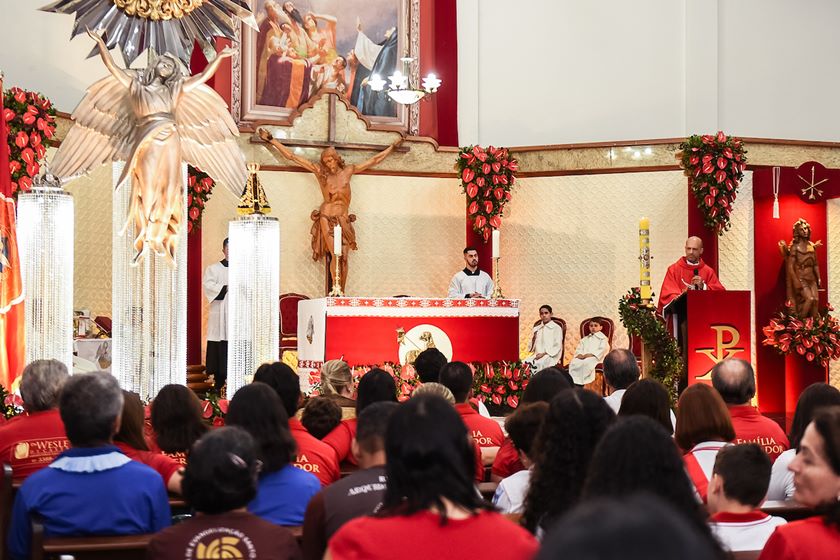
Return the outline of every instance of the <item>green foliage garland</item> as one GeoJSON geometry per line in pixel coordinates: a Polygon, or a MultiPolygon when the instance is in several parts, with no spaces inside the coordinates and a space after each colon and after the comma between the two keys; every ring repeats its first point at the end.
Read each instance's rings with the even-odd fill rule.
{"type": "Polygon", "coordinates": [[[654,308],[652,304],[644,305],[641,299],[639,288],[635,286],[619,300],[619,313],[622,323],[630,334],[640,337],[651,354],[651,366],[650,377],[658,380],[665,386],[669,394],[674,405],[678,397],[678,384],[683,372],[683,360],[677,342],[667,330],[666,325],[656,317],[654,308]]]}

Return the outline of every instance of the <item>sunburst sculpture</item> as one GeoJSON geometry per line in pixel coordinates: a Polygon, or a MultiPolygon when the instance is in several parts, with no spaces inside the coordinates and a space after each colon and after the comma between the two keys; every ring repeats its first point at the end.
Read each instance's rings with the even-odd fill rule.
{"type": "MultiPolygon", "coordinates": [[[[119,45],[124,60],[127,66],[150,47],[158,54],[168,53],[178,58],[188,67],[195,40],[206,53],[214,52],[213,41],[215,37],[233,39],[240,20],[256,30],[257,25],[248,0],[59,0],[40,9],[44,11],[65,14],[76,14],[71,39],[89,29],[102,35],[109,50],[119,45]]],[[[98,52],[95,48],[89,56],[93,56],[98,52]]]]}

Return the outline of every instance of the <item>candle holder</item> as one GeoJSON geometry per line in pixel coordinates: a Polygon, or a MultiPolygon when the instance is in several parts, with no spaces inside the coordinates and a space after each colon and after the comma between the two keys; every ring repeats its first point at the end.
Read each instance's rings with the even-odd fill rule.
{"type": "Polygon", "coordinates": [[[500,283],[499,264],[500,257],[493,257],[494,265],[494,288],[491,295],[491,299],[504,299],[500,283]]]}
{"type": "Polygon", "coordinates": [[[328,295],[330,297],[343,297],[344,294],[341,288],[340,278],[341,259],[341,255],[336,255],[335,275],[334,275],[332,288],[328,295]]]}

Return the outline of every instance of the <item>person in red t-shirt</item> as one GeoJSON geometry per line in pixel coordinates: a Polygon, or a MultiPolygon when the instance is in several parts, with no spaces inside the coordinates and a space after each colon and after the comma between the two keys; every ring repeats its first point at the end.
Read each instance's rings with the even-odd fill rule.
{"type": "Polygon", "coordinates": [[[253,381],[264,383],[273,388],[280,398],[288,415],[290,431],[297,445],[297,455],[293,465],[316,476],[324,487],[340,479],[340,472],[338,458],[332,447],[308,433],[295,415],[299,407],[301,399],[300,383],[297,375],[287,364],[280,362],[261,364],[255,373],[253,381]]]}
{"type": "Polygon", "coordinates": [[[455,407],[468,429],[470,434],[481,449],[485,464],[492,464],[498,450],[504,439],[504,434],[498,423],[491,419],[483,417],[470,405],[468,401],[472,393],[473,377],[472,371],[466,363],[454,361],[449,363],[440,370],[440,383],[450,389],[455,398],[455,407]]]}
{"type": "Polygon", "coordinates": [[[356,458],[351,452],[351,443],[356,434],[357,424],[357,418],[366,407],[376,402],[397,402],[396,391],[396,385],[393,378],[386,372],[379,368],[373,368],[360,379],[357,390],[356,409],[355,418],[344,420],[322,440],[336,451],[339,463],[346,461],[353,465],[358,465],[356,458]]]}
{"type": "Polygon", "coordinates": [[[182,470],[183,465],[167,455],[150,451],[144,435],[144,419],[145,413],[143,404],[139,396],[135,393],[123,390],[124,402],[121,420],[120,429],[114,437],[114,444],[127,456],[133,460],[147,465],[160,474],[169,492],[181,494],[182,470]]]}
{"type": "Polygon", "coordinates": [[[799,451],[788,467],[793,474],[795,487],[794,500],[808,508],[822,511],[823,515],[792,522],[777,528],[765,545],[759,560],[813,560],[832,559],[840,557],[840,406],[833,406],[819,411],[806,429],[799,446],[799,451]]]}
{"type": "Polygon", "coordinates": [[[537,541],[527,531],[492,511],[492,507],[476,493],[473,483],[473,453],[470,447],[467,428],[449,403],[439,396],[422,395],[399,405],[393,414],[386,431],[385,450],[387,459],[385,473],[387,479],[382,508],[377,516],[356,518],[343,526],[329,542],[325,559],[336,560],[364,558],[368,560],[400,558],[406,560],[437,558],[457,558],[461,560],[483,560],[490,557],[528,560],[534,556],[538,547],[537,541]]]}
{"type": "Polygon", "coordinates": [[[58,396],[69,375],[66,366],[57,360],[35,360],[26,366],[22,373],[20,390],[26,412],[12,419],[0,426],[0,461],[12,465],[14,482],[21,482],[30,475],[51,463],[54,458],[69,447],[64,426],[59,415],[58,406],[58,396]]]}
{"type": "Polygon", "coordinates": [[[743,359],[727,359],[717,364],[712,370],[711,377],[713,386],[722,397],[729,410],[736,436],[734,443],[758,443],[773,461],[789,447],[789,441],[782,428],[774,421],[760,414],[759,410],[750,403],[756,392],[755,376],[752,366],[743,359]]]}
{"type": "Polygon", "coordinates": [[[149,447],[154,452],[164,453],[183,465],[187,463],[187,454],[194,443],[210,429],[203,420],[201,404],[195,393],[184,385],[168,384],[163,387],[151,403],[151,423],[155,437],[149,439],[149,447]]]}

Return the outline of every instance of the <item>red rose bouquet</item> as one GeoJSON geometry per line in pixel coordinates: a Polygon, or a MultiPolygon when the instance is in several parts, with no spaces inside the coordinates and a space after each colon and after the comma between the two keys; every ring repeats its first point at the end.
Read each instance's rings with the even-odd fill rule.
{"type": "Polygon", "coordinates": [[[55,136],[55,110],[50,101],[39,93],[24,90],[15,86],[4,93],[3,116],[8,128],[8,140],[12,193],[31,190],[34,178],[40,173],[40,163],[46,152],[46,142],[55,136]]]}
{"type": "Polygon", "coordinates": [[[739,184],[746,169],[746,153],[740,140],[726,135],[720,131],[715,135],[692,135],[680,144],[680,151],[677,156],[689,180],[698,207],[703,212],[705,225],[720,235],[730,227],[730,216],[733,204],[736,198],[739,184]]]}
{"type": "Polygon", "coordinates": [[[467,212],[475,231],[483,236],[486,243],[489,239],[493,229],[499,229],[502,213],[507,202],[511,200],[511,192],[515,179],[515,174],[518,170],[518,161],[511,157],[507,148],[469,146],[460,150],[456,167],[459,173],[463,190],[467,196],[467,212]]]}
{"type": "Polygon", "coordinates": [[[787,301],[783,310],[778,313],[763,330],[765,337],[762,344],[776,348],[781,354],[797,353],[810,362],[818,361],[822,366],[827,366],[829,361],[840,358],[840,321],[829,314],[831,307],[827,307],[817,318],[810,317],[803,320],[792,314],[793,308],[792,303],[787,301]]]}
{"type": "Polygon", "coordinates": [[[201,220],[206,202],[208,201],[216,182],[206,173],[194,167],[188,166],[188,173],[187,212],[188,214],[188,233],[201,225],[201,220]]]}

